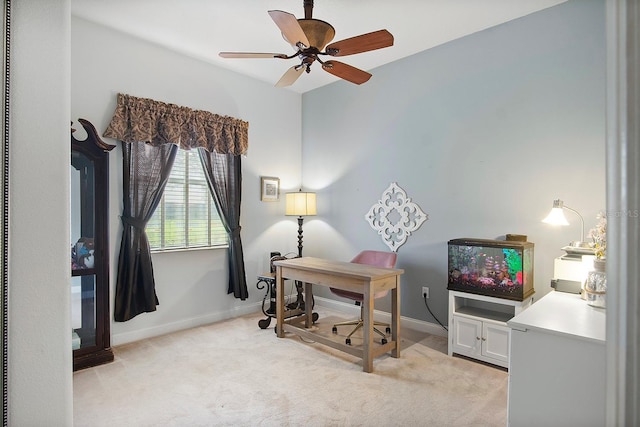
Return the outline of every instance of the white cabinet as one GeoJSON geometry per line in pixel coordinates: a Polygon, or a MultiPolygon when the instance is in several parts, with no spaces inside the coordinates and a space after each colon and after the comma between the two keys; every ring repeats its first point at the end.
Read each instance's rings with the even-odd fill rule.
{"type": "Polygon", "coordinates": [[[451,353],[463,355],[496,364],[502,366],[508,366],[509,347],[510,337],[510,329],[505,326],[503,322],[497,322],[470,317],[463,315],[453,315],[453,326],[451,353]]]}
{"type": "Polygon", "coordinates": [[[511,330],[505,323],[532,303],[532,298],[522,301],[515,301],[456,291],[449,291],[449,342],[448,351],[449,355],[458,354],[508,368],[511,330]]]}
{"type": "Polygon", "coordinates": [[[508,364],[509,346],[510,329],[502,323],[478,319],[461,315],[455,315],[453,321],[453,327],[455,330],[452,336],[452,352],[487,361],[505,366],[508,364]]]}
{"type": "Polygon", "coordinates": [[[482,343],[482,356],[503,362],[508,365],[510,342],[510,329],[506,326],[485,321],[483,322],[482,343]]]}
{"type": "Polygon", "coordinates": [[[459,316],[456,316],[454,324],[449,326],[456,329],[453,334],[453,340],[452,344],[453,348],[453,352],[472,355],[480,353],[480,341],[479,343],[482,327],[482,321],[471,319],[459,316]]]}
{"type": "Polygon", "coordinates": [[[508,412],[508,425],[512,427],[541,426],[606,426],[605,414],[606,391],[605,387],[606,373],[606,310],[589,305],[576,294],[552,291],[539,300],[528,310],[510,320],[509,325],[512,329],[511,356],[509,371],[508,412]]]}

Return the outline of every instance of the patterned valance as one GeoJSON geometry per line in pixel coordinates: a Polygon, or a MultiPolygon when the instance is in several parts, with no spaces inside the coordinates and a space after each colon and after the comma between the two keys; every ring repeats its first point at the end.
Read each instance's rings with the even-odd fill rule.
{"type": "Polygon", "coordinates": [[[231,117],[218,115],[213,113],[161,102],[145,98],[139,98],[124,94],[118,94],[117,105],[112,119],[103,136],[130,143],[143,141],[152,145],[159,145],[167,143],[174,143],[185,149],[202,147],[211,152],[236,155],[245,154],[248,148],[248,122],[231,117]]]}

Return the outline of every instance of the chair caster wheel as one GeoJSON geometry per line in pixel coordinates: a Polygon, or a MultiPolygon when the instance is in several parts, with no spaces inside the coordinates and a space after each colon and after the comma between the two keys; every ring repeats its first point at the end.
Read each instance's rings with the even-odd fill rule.
{"type": "Polygon", "coordinates": [[[313,314],[312,312],[312,320],[314,324],[319,318],[319,314],[314,312],[313,314]]]}
{"type": "Polygon", "coordinates": [[[333,334],[337,334],[338,332],[337,327],[333,326],[335,327],[332,327],[332,332],[333,334]]]}
{"type": "Polygon", "coordinates": [[[271,319],[272,318],[267,318],[258,321],[258,326],[259,324],[260,329],[265,329],[270,325],[271,319]]]}
{"type": "Polygon", "coordinates": [[[349,338],[348,337],[345,341],[345,342],[347,345],[351,345],[351,339],[349,338]]]}
{"type": "Polygon", "coordinates": [[[382,337],[381,342],[382,345],[387,344],[387,341],[384,337],[383,339],[382,337]]]}
{"type": "Polygon", "coordinates": [[[391,329],[390,327],[386,327],[386,330],[385,330],[387,334],[390,334],[391,333],[391,329]]]}

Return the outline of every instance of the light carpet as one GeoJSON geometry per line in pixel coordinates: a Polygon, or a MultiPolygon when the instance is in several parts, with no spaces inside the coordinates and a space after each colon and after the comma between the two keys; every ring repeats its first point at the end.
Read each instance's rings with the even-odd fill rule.
{"type": "MultiPolygon", "coordinates": [[[[291,333],[279,340],[274,332],[275,319],[267,330],[258,329],[257,321],[264,316],[255,314],[132,343],[114,348],[115,362],[74,373],[74,426],[80,426],[410,426],[506,426],[506,418],[508,373],[501,369],[446,354],[446,338],[404,329],[401,333],[401,358],[384,355],[374,359],[374,373],[363,373],[360,359],[317,343],[306,342],[291,333]]],[[[333,322],[344,320],[344,315],[317,306],[320,317],[315,328],[330,337],[333,322]]],[[[343,340],[351,327],[343,327],[334,339],[343,340]]],[[[361,334],[352,340],[354,345],[361,344],[361,334]]]]}

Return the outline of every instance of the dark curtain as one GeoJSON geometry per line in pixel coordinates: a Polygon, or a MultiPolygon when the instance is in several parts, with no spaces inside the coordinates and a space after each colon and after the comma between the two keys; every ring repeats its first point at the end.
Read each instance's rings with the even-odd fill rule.
{"type": "Polygon", "coordinates": [[[229,243],[228,252],[229,275],[228,294],[233,293],[235,297],[244,300],[248,297],[248,292],[243,257],[243,252],[240,231],[240,213],[242,182],[241,167],[241,155],[227,154],[207,151],[203,147],[198,150],[210,191],[214,199],[222,221],[228,234],[229,243]]]}
{"type": "Polygon", "coordinates": [[[118,94],[116,107],[112,119],[103,136],[117,139],[123,142],[124,207],[122,219],[124,229],[119,258],[115,306],[115,321],[126,321],[141,313],[154,311],[158,305],[149,246],[144,228],[160,200],[178,149],[198,149],[210,154],[209,164],[222,165],[208,168],[213,173],[207,173],[210,187],[229,236],[229,293],[233,292],[235,297],[243,300],[248,297],[239,227],[241,183],[240,156],[248,150],[248,123],[239,119],[145,98],[140,98],[125,94],[118,94]]]}
{"type": "Polygon", "coordinates": [[[153,214],[160,201],[179,147],[174,144],[163,144],[155,146],[141,142],[122,143],[124,206],[121,220],[124,228],[119,256],[114,308],[116,321],[127,321],[141,313],[155,311],[158,304],[155,287],[150,249],[145,230],[145,226],[153,214]]]}

